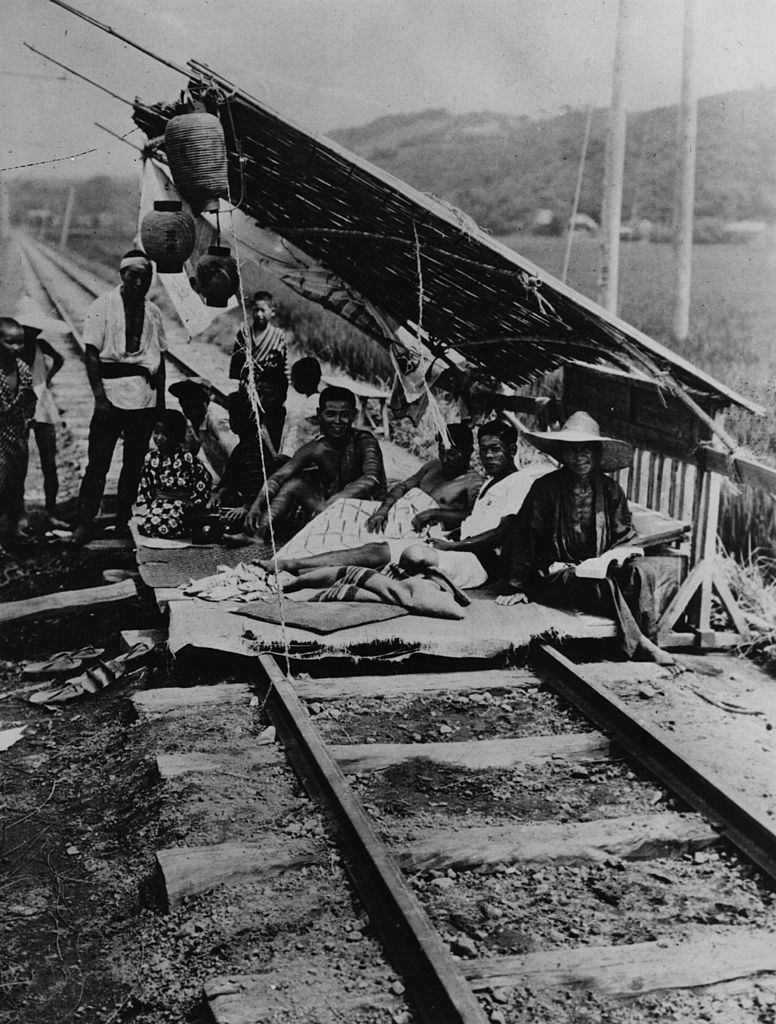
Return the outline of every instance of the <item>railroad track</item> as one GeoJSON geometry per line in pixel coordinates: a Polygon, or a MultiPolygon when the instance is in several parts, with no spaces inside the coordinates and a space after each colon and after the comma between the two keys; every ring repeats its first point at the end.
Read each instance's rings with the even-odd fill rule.
{"type": "Polygon", "coordinates": [[[260,656],[262,671],[271,685],[267,710],[305,787],[332,810],[353,879],[388,952],[425,1020],[445,1022],[606,1020],[607,1000],[639,997],[644,1019],[665,1019],[766,1020],[741,1014],[741,1001],[757,997],[763,974],[776,971],[775,916],[770,887],[776,878],[772,828],[687,757],[596,682],[594,667],[586,671],[545,645],[531,668],[442,670],[434,665],[422,671],[288,680],[273,657],[260,656]]]}
{"type": "MultiPolygon", "coordinates": [[[[272,657],[260,656],[271,716],[289,759],[308,791],[328,809],[360,899],[423,1020],[466,1024],[617,1019],[609,1000],[640,997],[628,1020],[772,1020],[757,1008],[770,1005],[767,977],[776,973],[776,914],[769,889],[776,876],[776,844],[772,826],[759,810],[679,748],[668,731],[650,726],[596,679],[595,667],[583,670],[550,646],[542,646],[528,669],[483,668],[471,662],[451,670],[442,660],[361,675],[346,661],[346,675],[309,678],[289,679],[272,657]]],[[[71,355],[76,353],[84,307],[109,283],[40,246],[24,242],[25,255],[39,287],[72,327],[71,355]]],[[[62,373],[60,407],[68,410],[78,438],[79,421],[71,410],[83,400],[86,431],[92,403],[80,360],[70,359],[72,378],[62,373]]],[[[173,374],[202,372],[173,352],[173,374]]]]}

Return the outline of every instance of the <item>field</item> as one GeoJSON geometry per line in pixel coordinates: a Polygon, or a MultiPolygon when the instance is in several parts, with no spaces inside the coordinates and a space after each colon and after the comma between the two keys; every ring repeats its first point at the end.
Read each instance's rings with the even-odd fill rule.
{"type": "MultiPolygon", "coordinates": [[[[676,347],[669,337],[673,296],[673,253],[670,245],[635,242],[621,245],[620,316],[654,338],[670,346],[725,383],[763,404],[768,414],[760,419],[732,410],[727,425],[740,442],[764,460],[776,464],[776,403],[773,399],[776,374],[776,245],[695,245],[694,254],[690,338],[676,347]]],[[[391,365],[382,347],[334,315],[305,300],[266,274],[246,267],[246,289],[267,288],[277,296],[280,322],[292,329],[300,346],[330,363],[339,365],[356,379],[387,383],[391,379],[391,365]]],[[[767,495],[725,487],[721,537],[726,548],[743,560],[758,555],[776,559],[776,503],[767,495]]],[[[595,297],[600,245],[586,236],[575,239],[568,283],[587,296],[595,297]]],[[[518,235],[502,240],[546,271],[559,275],[563,259],[564,239],[518,235]]],[[[99,258],[122,251],[123,246],[107,239],[84,239],[78,249],[84,254],[99,258]]],[[[231,348],[231,338],[213,339],[231,348]]]]}

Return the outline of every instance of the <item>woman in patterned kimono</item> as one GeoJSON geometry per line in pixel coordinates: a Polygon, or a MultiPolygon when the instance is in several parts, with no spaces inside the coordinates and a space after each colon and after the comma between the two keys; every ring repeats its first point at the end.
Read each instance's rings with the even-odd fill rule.
{"type": "Polygon", "coordinates": [[[186,420],[178,411],[168,410],[162,414],[155,427],[153,437],[155,447],[145,457],[138,495],[138,504],[144,506],[138,516],[138,530],[146,536],[165,538],[179,538],[186,533],[189,515],[205,508],[210,494],[211,478],[205,466],[185,448],[186,420]]]}
{"type": "Polygon", "coordinates": [[[36,401],[30,370],[21,357],[24,346],[24,329],[14,320],[3,317],[0,321],[0,534],[12,539],[25,539],[21,528],[24,510],[24,485],[27,470],[29,423],[35,409],[36,401]]]}

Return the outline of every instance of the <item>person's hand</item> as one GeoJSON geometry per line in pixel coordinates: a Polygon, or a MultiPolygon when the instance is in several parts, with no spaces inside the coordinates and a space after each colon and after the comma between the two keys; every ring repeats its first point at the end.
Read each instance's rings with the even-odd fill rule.
{"type": "Polygon", "coordinates": [[[244,524],[245,528],[251,533],[256,533],[262,516],[261,508],[255,503],[253,504],[245,515],[244,524]]]}
{"type": "Polygon", "coordinates": [[[501,595],[496,598],[496,604],[503,606],[510,606],[524,603],[528,603],[528,598],[526,594],[522,592],[517,592],[517,593],[501,595]]]}
{"type": "Polygon", "coordinates": [[[219,508],[220,504],[220,497],[217,492],[212,494],[211,494],[207,502],[207,510],[215,510],[219,508]]]}
{"type": "Polygon", "coordinates": [[[376,511],[371,514],[367,520],[365,526],[368,533],[384,533],[389,513],[389,511],[379,507],[376,511]]]}
{"type": "Polygon", "coordinates": [[[242,522],[245,518],[248,512],[248,510],[242,507],[232,508],[222,510],[221,517],[226,521],[230,523],[235,523],[242,522]]]}
{"type": "Polygon", "coordinates": [[[451,541],[441,538],[429,538],[426,542],[429,546],[437,550],[450,551],[454,551],[458,549],[456,542],[451,541]]]}
{"type": "Polygon", "coordinates": [[[438,515],[437,510],[430,509],[417,513],[412,520],[412,526],[414,531],[419,532],[424,526],[431,525],[437,521],[438,515]]]}

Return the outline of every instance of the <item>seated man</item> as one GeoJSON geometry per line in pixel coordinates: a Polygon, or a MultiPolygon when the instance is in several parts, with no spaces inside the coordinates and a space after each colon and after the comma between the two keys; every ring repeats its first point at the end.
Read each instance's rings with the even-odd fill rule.
{"type": "MultiPolygon", "coordinates": [[[[357,565],[379,568],[392,561],[407,569],[439,569],[457,587],[466,589],[481,586],[497,572],[499,548],[506,529],[506,519],[518,511],[537,476],[549,471],[550,465],[533,465],[517,471],[514,464],[518,435],[511,425],[495,420],[480,426],[478,433],[480,460],[489,477],[481,487],[470,513],[461,523],[460,540],[433,540],[426,544],[411,539],[376,541],[355,549],[331,552],[299,559],[281,557],[277,561],[277,570],[299,574],[319,567],[343,565],[357,565]]],[[[276,567],[272,559],[261,563],[267,571],[274,571],[276,567]]]]}
{"type": "Polygon", "coordinates": [[[356,411],[356,401],[352,391],[337,387],[326,387],[319,398],[319,420],[321,436],[302,446],[294,456],[272,474],[254,502],[246,518],[247,529],[263,539],[268,535],[270,520],[275,528],[286,524],[290,513],[300,506],[308,518],[319,513],[339,499],[349,497],[382,499],[387,488],[382,456],[378,443],[370,432],[353,428],[356,411]]]}
{"type": "Polygon", "coordinates": [[[383,533],[391,511],[399,500],[414,488],[419,488],[432,498],[439,507],[420,512],[413,518],[413,526],[416,530],[423,526],[439,523],[448,527],[460,526],[473,504],[482,482],[480,477],[470,469],[470,462],[473,451],[473,437],[471,429],[468,425],[457,423],[447,427],[452,446],[446,447],[441,437],[437,436],[438,456],[425,463],[416,473],[393,487],[380,505],[366,521],[366,531],[370,533],[383,533]]]}
{"type": "MultiPolygon", "coordinates": [[[[247,394],[241,389],[227,396],[230,429],[240,440],[229,456],[223,474],[214,491],[209,504],[211,508],[220,510],[223,518],[235,528],[241,527],[249,510],[256,498],[264,481],[259,434],[247,394]]],[[[265,451],[265,464],[269,470],[274,467],[270,460],[269,453],[265,451]]]]}
{"type": "Polygon", "coordinates": [[[627,499],[619,484],[605,473],[630,465],[633,453],[630,444],[601,435],[597,422],[584,412],[573,413],[560,431],[525,434],[531,443],[560,462],[561,468],[535,482],[520,514],[513,522],[509,539],[507,593],[496,600],[501,604],[515,604],[530,600],[614,617],[619,627],[622,646],[629,658],[635,656],[673,666],[677,661],[655,644],[661,588],[669,600],[679,583],[679,559],[667,557],[637,557],[621,566],[610,566],[604,580],[577,576],[577,565],[627,542],[634,535],[627,499]]]}
{"type": "MultiPolygon", "coordinates": [[[[440,524],[450,528],[459,526],[471,508],[483,481],[469,468],[473,447],[472,430],[466,425],[454,424],[449,427],[451,446],[446,448],[438,438],[438,457],[429,460],[414,474],[392,488],[382,503],[361,499],[349,499],[338,502],[312,520],[284,546],[280,553],[285,558],[299,558],[331,551],[357,548],[369,542],[377,532],[387,540],[416,539],[416,533],[424,527],[440,524]]],[[[436,526],[441,537],[441,526],[436,526]]]]}

